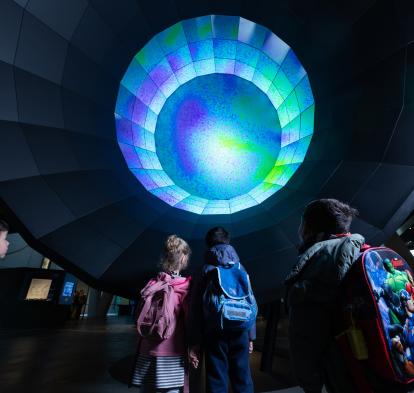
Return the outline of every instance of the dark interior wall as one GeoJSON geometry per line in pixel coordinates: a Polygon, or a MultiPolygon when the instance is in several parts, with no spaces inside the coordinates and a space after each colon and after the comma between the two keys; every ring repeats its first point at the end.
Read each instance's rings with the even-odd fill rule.
{"type": "Polygon", "coordinates": [[[194,249],[193,270],[202,263],[204,233],[212,225],[221,224],[228,228],[260,295],[276,294],[285,275],[295,261],[296,232],[302,209],[310,200],[324,196],[336,197],[351,203],[361,211],[353,229],[364,234],[371,244],[383,243],[406,217],[399,207],[405,203],[407,211],[414,208],[410,196],[414,186],[414,158],[412,151],[414,48],[413,8],[409,1],[359,1],[343,3],[339,1],[212,1],[166,0],[146,1],[76,0],[58,3],[54,0],[4,1],[0,3],[0,153],[0,200],[9,220],[23,233],[28,242],[42,253],[62,262],[63,266],[94,286],[125,295],[136,294],[136,289],[155,269],[163,239],[171,232],[187,238],[194,249]],[[151,37],[180,20],[207,14],[239,15],[267,27],[292,47],[308,73],[316,104],[314,136],[304,163],[285,188],[260,205],[230,216],[199,216],[172,208],[145,191],[128,170],[116,142],[113,114],[120,80],[132,58],[151,37]]]}
{"type": "Polygon", "coordinates": [[[49,327],[62,325],[69,318],[70,312],[70,304],[59,304],[60,295],[65,277],[65,272],[61,271],[46,270],[30,268],[13,268],[11,269],[2,269],[0,276],[0,327],[7,328],[13,327],[22,328],[49,327]],[[48,301],[34,300],[25,300],[32,278],[48,279],[52,279],[51,291],[52,295],[48,301]]]}

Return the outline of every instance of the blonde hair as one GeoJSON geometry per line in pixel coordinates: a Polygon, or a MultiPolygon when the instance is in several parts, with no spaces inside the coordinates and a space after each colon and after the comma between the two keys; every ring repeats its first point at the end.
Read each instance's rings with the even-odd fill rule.
{"type": "Polygon", "coordinates": [[[187,242],[181,238],[176,235],[169,235],[164,244],[163,252],[161,258],[161,266],[164,271],[169,272],[175,271],[179,271],[183,270],[187,268],[189,258],[191,254],[191,250],[187,242]]]}

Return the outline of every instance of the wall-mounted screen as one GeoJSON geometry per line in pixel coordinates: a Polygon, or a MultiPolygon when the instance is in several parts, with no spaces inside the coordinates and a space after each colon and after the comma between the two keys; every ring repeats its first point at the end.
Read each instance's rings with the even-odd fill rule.
{"type": "Polygon", "coordinates": [[[31,281],[25,300],[47,300],[52,281],[51,279],[45,279],[33,278],[31,281]]]}
{"type": "Polygon", "coordinates": [[[62,296],[65,297],[71,297],[73,293],[75,283],[73,282],[65,282],[62,292],[62,296]]]}

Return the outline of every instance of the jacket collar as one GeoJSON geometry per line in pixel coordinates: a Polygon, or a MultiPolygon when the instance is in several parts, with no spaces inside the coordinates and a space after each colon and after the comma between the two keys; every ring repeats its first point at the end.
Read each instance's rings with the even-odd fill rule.
{"type": "Polygon", "coordinates": [[[331,235],[328,240],[321,241],[316,243],[305,251],[298,257],[298,261],[286,278],[285,280],[285,284],[289,284],[294,281],[305,266],[308,260],[310,259],[323,248],[335,242],[342,242],[346,239],[343,238],[349,238],[355,242],[360,248],[364,243],[365,239],[359,234],[353,234],[347,233],[345,234],[341,234],[331,235]]]}

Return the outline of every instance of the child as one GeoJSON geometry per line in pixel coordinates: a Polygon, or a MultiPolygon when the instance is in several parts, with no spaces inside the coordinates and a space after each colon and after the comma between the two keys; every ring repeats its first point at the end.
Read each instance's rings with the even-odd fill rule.
{"type": "Polygon", "coordinates": [[[137,322],[140,340],[137,359],[133,375],[132,384],[139,387],[141,392],[152,392],[175,393],[182,392],[188,388],[185,366],[187,351],[185,328],[188,311],[188,299],[191,277],[185,278],[180,275],[181,271],[187,268],[188,262],[191,252],[189,245],[182,239],[175,235],[171,235],[166,240],[161,261],[162,270],[155,279],[151,280],[141,292],[143,303],[137,322]]]}
{"type": "Polygon", "coordinates": [[[7,237],[9,229],[9,228],[8,224],[4,221],[0,219],[0,259],[4,259],[6,255],[8,250],[9,242],[7,241],[7,237]]]}
{"type": "MultiPolygon", "coordinates": [[[[301,242],[298,261],[286,279],[287,295],[286,299],[289,312],[289,336],[292,365],[300,386],[307,393],[321,393],[324,384],[329,385],[332,377],[326,369],[329,365],[327,358],[328,349],[333,348],[334,336],[334,327],[333,323],[337,298],[341,282],[352,265],[358,258],[364,239],[361,235],[349,233],[351,222],[358,212],[350,206],[335,199],[322,199],[311,202],[306,208],[298,231],[301,242]]],[[[343,385],[341,391],[350,391],[343,385]]]]}
{"type": "Polygon", "coordinates": [[[189,357],[191,365],[197,369],[199,363],[201,346],[204,351],[206,363],[206,393],[220,393],[228,391],[228,379],[234,393],[253,393],[253,384],[251,376],[249,361],[249,355],[253,350],[253,342],[256,338],[256,328],[254,323],[249,330],[231,331],[216,329],[209,326],[211,318],[201,312],[206,305],[205,291],[211,279],[211,273],[219,266],[229,270],[234,265],[238,265],[235,269],[239,268],[244,271],[244,267],[240,263],[236,251],[230,244],[230,235],[223,227],[215,227],[208,231],[205,239],[208,249],[205,255],[205,263],[202,269],[201,279],[194,296],[194,303],[192,307],[192,321],[194,325],[191,331],[192,346],[189,357]]]}

